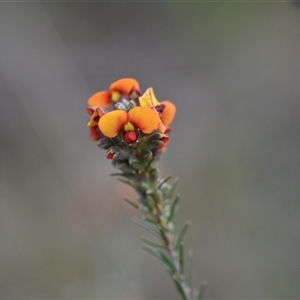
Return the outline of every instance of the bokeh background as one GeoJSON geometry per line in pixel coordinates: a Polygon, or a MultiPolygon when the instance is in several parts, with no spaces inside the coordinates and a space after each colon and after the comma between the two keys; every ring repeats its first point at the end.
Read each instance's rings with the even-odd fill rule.
{"type": "Polygon", "coordinates": [[[178,113],[174,123],[170,146],[161,163],[162,173],[180,178],[178,190],[182,196],[178,223],[182,226],[187,219],[193,222],[186,239],[186,247],[194,249],[193,272],[193,285],[198,287],[203,279],[209,280],[206,299],[295,299],[300,297],[300,220],[299,216],[300,200],[300,6],[296,3],[239,2],[172,2],[12,2],[0,3],[0,88],[1,92],[0,127],[1,178],[0,183],[0,298],[12,299],[178,299],[175,287],[160,262],[142,250],[139,238],[145,232],[130,220],[138,214],[120,200],[122,196],[136,197],[133,192],[108,175],[114,171],[102,150],[89,140],[85,107],[87,98],[95,92],[107,88],[111,82],[122,77],[133,77],[139,80],[143,89],[153,85],[159,100],[170,99],[178,106],[178,113]]]}

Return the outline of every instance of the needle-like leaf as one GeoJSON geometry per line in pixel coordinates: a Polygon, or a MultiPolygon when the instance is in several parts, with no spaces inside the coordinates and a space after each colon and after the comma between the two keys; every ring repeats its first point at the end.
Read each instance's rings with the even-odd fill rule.
{"type": "Polygon", "coordinates": [[[164,183],[165,183],[171,179],[172,177],[170,174],[169,176],[165,178],[161,181],[157,187],[157,189],[160,189],[164,183]]]}
{"type": "Polygon", "coordinates": [[[159,231],[162,238],[166,246],[168,247],[170,243],[168,238],[165,232],[163,231],[165,230],[160,229],[159,231]]]}
{"type": "Polygon", "coordinates": [[[205,280],[203,280],[199,290],[198,298],[196,299],[201,300],[203,300],[205,292],[206,287],[207,285],[207,281],[205,280]]]}
{"type": "Polygon", "coordinates": [[[156,221],[151,219],[147,217],[145,217],[144,220],[148,222],[157,226],[157,222],[156,221]]]}
{"type": "Polygon", "coordinates": [[[119,181],[132,187],[133,188],[135,188],[135,185],[129,180],[124,179],[122,178],[118,178],[119,181]]]}
{"type": "Polygon", "coordinates": [[[153,248],[146,245],[143,245],[143,249],[154,256],[157,257],[167,270],[168,271],[173,275],[171,276],[175,276],[174,273],[174,269],[173,271],[172,266],[165,257],[166,254],[160,250],[154,250],[153,248]]]}
{"type": "Polygon", "coordinates": [[[170,198],[172,198],[178,182],[178,179],[175,179],[173,184],[168,194],[168,198],[172,199],[170,198]]]}
{"type": "Polygon", "coordinates": [[[172,204],[171,208],[170,209],[170,214],[169,214],[167,222],[169,223],[169,222],[173,221],[174,218],[176,214],[177,206],[178,208],[178,203],[180,199],[180,195],[177,195],[175,199],[172,204]]]}
{"type": "Polygon", "coordinates": [[[173,262],[166,253],[161,250],[157,250],[157,252],[160,256],[162,261],[163,261],[170,271],[172,275],[176,275],[177,274],[177,270],[173,262]]]}
{"type": "Polygon", "coordinates": [[[184,246],[182,242],[181,242],[179,246],[179,250],[178,252],[179,258],[180,274],[184,274],[184,266],[185,268],[184,263],[184,246]]]}
{"type": "Polygon", "coordinates": [[[175,249],[178,250],[178,248],[184,237],[188,229],[191,224],[191,223],[189,220],[184,226],[179,236],[175,245],[175,249]]]}
{"type": "Polygon", "coordinates": [[[142,220],[137,218],[132,218],[133,222],[139,225],[151,233],[155,235],[158,235],[158,231],[157,227],[151,225],[142,220]]]}
{"type": "Polygon", "coordinates": [[[128,198],[124,197],[123,200],[136,209],[139,210],[139,205],[135,203],[131,200],[128,198]]]}
{"type": "Polygon", "coordinates": [[[142,248],[147,252],[158,258],[161,262],[162,261],[160,256],[157,252],[157,251],[152,248],[145,245],[143,245],[142,248]]]}
{"type": "Polygon", "coordinates": [[[147,238],[143,237],[141,237],[141,240],[146,244],[149,246],[153,247],[154,248],[158,248],[162,249],[164,248],[163,245],[157,244],[159,243],[154,242],[151,240],[147,238]]]}
{"type": "Polygon", "coordinates": [[[189,287],[191,287],[191,282],[192,266],[192,261],[193,251],[191,250],[189,250],[187,254],[189,255],[187,255],[186,272],[186,282],[189,287]]]}
{"type": "Polygon", "coordinates": [[[178,291],[184,300],[188,300],[188,298],[185,292],[183,287],[182,286],[180,282],[176,276],[173,276],[173,279],[177,288],[178,291]]]}

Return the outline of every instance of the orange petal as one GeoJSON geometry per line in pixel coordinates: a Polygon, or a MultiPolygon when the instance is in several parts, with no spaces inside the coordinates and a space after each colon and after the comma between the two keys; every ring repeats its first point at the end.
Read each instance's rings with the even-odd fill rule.
{"type": "Polygon", "coordinates": [[[121,94],[128,95],[135,89],[139,90],[140,89],[138,81],[132,78],[122,78],[112,83],[109,88],[110,91],[116,91],[120,93],[121,94]]]}
{"type": "Polygon", "coordinates": [[[101,117],[98,124],[100,131],[107,137],[112,138],[116,136],[121,131],[122,131],[124,126],[127,122],[127,114],[125,111],[121,110],[116,110],[108,113],[101,117]]]}
{"type": "MultiPolygon", "coordinates": [[[[159,121],[158,128],[157,128],[159,132],[164,133],[165,133],[166,129],[166,128],[162,122],[160,118],[159,117],[159,121]]],[[[157,111],[156,113],[158,114],[157,111]]]]}
{"type": "Polygon", "coordinates": [[[111,92],[109,91],[100,91],[91,96],[88,100],[88,105],[91,107],[106,107],[110,106],[111,100],[111,92]]]}
{"type": "Polygon", "coordinates": [[[160,117],[162,122],[165,126],[169,126],[172,122],[175,116],[176,112],[176,106],[171,102],[166,100],[164,101],[163,101],[159,104],[163,104],[165,106],[163,111],[160,117]]]}
{"type": "Polygon", "coordinates": [[[152,133],[152,132],[158,128],[159,120],[157,113],[153,110],[149,108],[145,107],[135,107],[128,112],[128,121],[132,123],[135,127],[140,129],[143,133],[148,134],[152,133]]]}

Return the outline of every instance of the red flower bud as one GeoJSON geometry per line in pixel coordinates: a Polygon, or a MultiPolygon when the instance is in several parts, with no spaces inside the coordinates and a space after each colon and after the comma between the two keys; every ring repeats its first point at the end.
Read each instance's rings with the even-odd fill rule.
{"type": "Polygon", "coordinates": [[[112,159],[114,157],[115,153],[109,151],[106,156],[108,160],[109,159],[112,159]]]}
{"type": "Polygon", "coordinates": [[[165,134],[167,134],[171,133],[172,130],[169,126],[167,129],[166,127],[165,134]]]}
{"type": "Polygon", "coordinates": [[[167,143],[169,141],[169,137],[165,136],[159,139],[161,140],[161,141],[165,143],[167,143]]]}
{"type": "Polygon", "coordinates": [[[133,143],[137,140],[138,136],[136,132],[134,131],[129,131],[125,133],[123,138],[126,143],[133,143]]]}

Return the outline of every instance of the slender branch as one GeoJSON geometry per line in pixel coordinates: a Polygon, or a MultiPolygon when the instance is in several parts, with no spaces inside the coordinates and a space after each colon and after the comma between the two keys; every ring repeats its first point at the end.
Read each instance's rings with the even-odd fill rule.
{"type": "MultiPolygon", "coordinates": [[[[168,176],[166,179],[157,178],[154,180],[148,175],[152,172],[148,170],[146,172],[142,172],[140,178],[142,178],[142,184],[153,187],[151,196],[156,199],[155,204],[155,209],[150,210],[150,216],[153,221],[158,225],[159,229],[159,233],[164,252],[165,252],[175,270],[171,274],[176,286],[180,293],[183,299],[191,299],[191,289],[187,283],[185,277],[183,267],[184,261],[183,253],[180,258],[176,238],[174,232],[175,225],[171,215],[174,210],[174,206],[172,206],[172,211],[168,202],[166,206],[162,204],[171,199],[164,199],[164,194],[161,190],[167,186],[169,192],[173,193],[174,187],[167,184],[163,182],[169,180],[168,176]]],[[[177,206],[178,202],[178,198],[176,197],[173,204],[177,206]]],[[[180,237],[179,236],[178,243],[179,241],[180,237]]],[[[183,252],[183,246],[182,249],[183,252]]]]}

